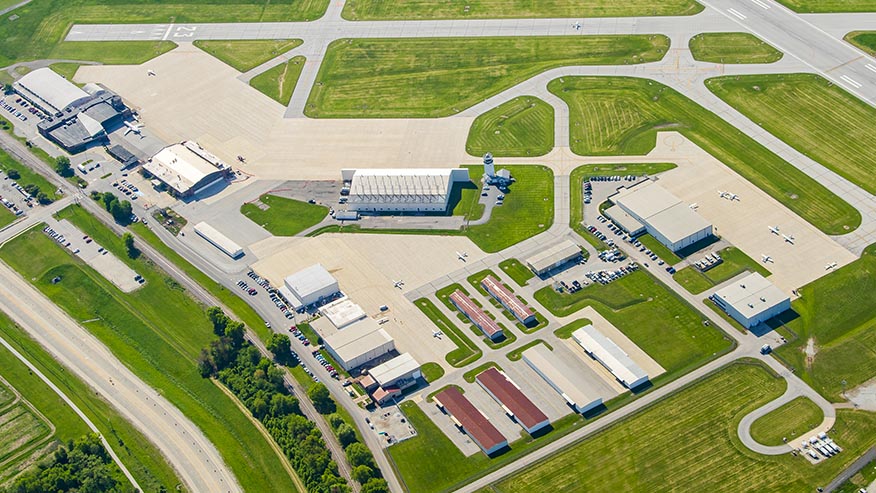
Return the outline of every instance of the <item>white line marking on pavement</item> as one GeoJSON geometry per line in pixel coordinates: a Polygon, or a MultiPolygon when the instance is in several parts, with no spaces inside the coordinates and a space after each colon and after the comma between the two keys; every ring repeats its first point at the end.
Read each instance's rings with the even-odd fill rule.
{"type": "Polygon", "coordinates": [[[770,6],[760,0],[752,0],[752,2],[753,2],[762,8],[766,10],[770,9],[770,6]]]}
{"type": "Polygon", "coordinates": [[[747,18],[744,15],[732,8],[726,10],[728,11],[728,12],[742,20],[744,20],[747,18]]]}
{"type": "Polygon", "coordinates": [[[849,84],[858,89],[862,87],[862,84],[859,83],[846,75],[843,75],[839,77],[849,84]]]}
{"type": "Polygon", "coordinates": [[[173,27],[173,24],[170,24],[164,34],[162,38],[163,41],[166,41],[173,27]]]}
{"type": "Polygon", "coordinates": [[[868,63],[864,66],[871,71],[876,72],[876,66],[873,65],[868,63]]]}

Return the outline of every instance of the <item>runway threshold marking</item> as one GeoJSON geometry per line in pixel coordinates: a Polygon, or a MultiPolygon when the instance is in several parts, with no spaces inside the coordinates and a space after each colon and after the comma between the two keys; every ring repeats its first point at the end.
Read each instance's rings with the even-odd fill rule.
{"type": "Polygon", "coordinates": [[[733,15],[742,20],[746,20],[746,16],[742,14],[736,10],[732,8],[726,10],[733,15]]]}
{"type": "Polygon", "coordinates": [[[869,70],[873,72],[876,72],[876,66],[873,65],[868,63],[864,66],[869,70]]]}
{"type": "Polygon", "coordinates": [[[770,6],[762,1],[760,0],[752,0],[752,2],[756,4],[762,8],[766,10],[770,9],[770,6]]]}
{"type": "Polygon", "coordinates": [[[849,84],[857,89],[862,87],[862,84],[859,83],[850,77],[846,75],[841,75],[840,78],[849,84]]]}

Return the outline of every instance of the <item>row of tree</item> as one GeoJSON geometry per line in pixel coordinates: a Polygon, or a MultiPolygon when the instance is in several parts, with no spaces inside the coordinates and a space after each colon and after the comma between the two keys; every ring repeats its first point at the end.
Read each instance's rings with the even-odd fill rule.
{"type": "Polygon", "coordinates": [[[127,493],[135,491],[106,451],[97,435],[89,434],[59,447],[48,461],[40,464],[34,469],[19,476],[11,485],[0,491],[7,493],[55,493],[78,492],[127,493]]]}
{"type": "Polygon", "coordinates": [[[102,204],[107,211],[110,212],[116,222],[124,226],[130,224],[132,215],[132,204],[126,200],[121,200],[111,192],[100,193],[95,191],[91,191],[91,198],[102,204]]]}

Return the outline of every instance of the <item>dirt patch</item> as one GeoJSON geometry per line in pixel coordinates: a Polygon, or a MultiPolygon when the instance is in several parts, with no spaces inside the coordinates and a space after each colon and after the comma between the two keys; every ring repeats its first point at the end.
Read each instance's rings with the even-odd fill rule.
{"type": "Polygon", "coordinates": [[[807,370],[811,369],[813,363],[817,354],[818,350],[815,344],[815,338],[810,337],[807,342],[804,352],[806,356],[805,361],[805,366],[807,370]]]}

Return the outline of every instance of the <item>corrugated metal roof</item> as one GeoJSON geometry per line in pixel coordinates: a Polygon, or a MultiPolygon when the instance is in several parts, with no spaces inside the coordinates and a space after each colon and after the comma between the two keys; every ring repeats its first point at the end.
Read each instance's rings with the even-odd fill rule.
{"type": "Polygon", "coordinates": [[[482,285],[489,293],[495,297],[515,315],[518,319],[526,319],[534,315],[534,312],[525,304],[521,301],[503,284],[490,274],[482,280],[482,285]]]}
{"type": "Polygon", "coordinates": [[[647,373],[633,361],[631,357],[611,340],[596,329],[591,323],[571,333],[572,337],[589,353],[593,354],[614,376],[628,387],[642,383],[642,379],[648,379],[647,373]]]}
{"type": "Polygon", "coordinates": [[[506,439],[462,393],[456,387],[448,387],[434,397],[461,425],[468,435],[476,441],[483,450],[488,451],[507,443],[506,439]]]}
{"type": "Polygon", "coordinates": [[[487,336],[492,338],[494,335],[502,331],[501,327],[460,290],[457,290],[449,296],[458,309],[476,324],[487,336]]]}
{"type": "Polygon", "coordinates": [[[476,380],[490,392],[498,401],[512,412],[517,420],[521,422],[528,430],[548,420],[547,416],[503,373],[494,368],[490,368],[476,376],[476,380]]]}

